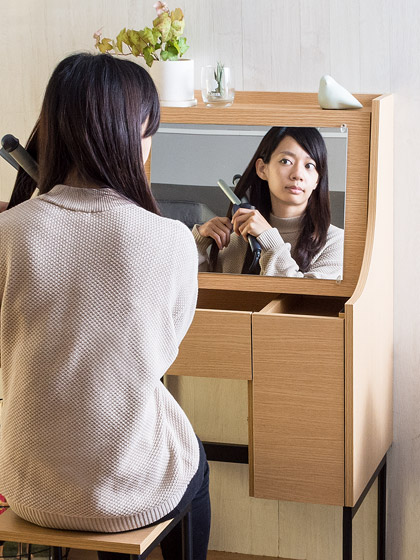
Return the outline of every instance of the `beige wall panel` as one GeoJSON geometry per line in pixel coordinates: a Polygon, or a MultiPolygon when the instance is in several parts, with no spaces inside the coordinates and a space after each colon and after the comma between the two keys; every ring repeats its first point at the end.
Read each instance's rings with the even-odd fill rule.
{"type": "Polygon", "coordinates": [[[243,380],[198,378],[168,375],[165,379],[165,384],[186,413],[199,437],[204,441],[239,444],[248,445],[248,382],[243,380]]]}
{"type": "MultiPolygon", "coordinates": [[[[342,507],[327,506],[251,498],[247,495],[248,483],[248,466],[210,462],[210,483],[213,518],[209,548],[213,550],[233,551],[256,555],[264,555],[293,560],[340,560],[342,548],[342,507]]],[[[375,484],[368,494],[353,521],[353,560],[376,560],[376,523],[377,485],[375,484]]]]}
{"type": "MultiPolygon", "coordinates": [[[[331,66],[335,68],[334,76],[335,80],[349,90],[359,92],[360,91],[360,69],[361,63],[359,50],[361,45],[354,41],[354,37],[359,33],[359,17],[360,7],[359,2],[343,2],[340,0],[330,0],[329,4],[330,20],[330,40],[336,47],[330,51],[331,61],[331,66]],[[349,45],[351,45],[353,56],[348,58],[348,53],[349,45]],[[344,59],[347,64],[342,64],[344,59]]],[[[375,89],[371,91],[384,91],[375,89]]]]}
{"type": "Polygon", "coordinates": [[[312,0],[300,0],[300,24],[299,28],[300,32],[300,59],[305,61],[306,71],[299,73],[299,85],[297,89],[300,91],[316,91],[319,84],[319,79],[331,65],[330,32],[330,0],[317,0],[317,10],[313,9],[312,0]]]}
{"type": "Polygon", "coordinates": [[[243,553],[256,554],[278,557],[279,537],[278,514],[278,502],[269,500],[261,500],[249,497],[248,486],[248,465],[210,462],[210,487],[213,516],[209,548],[213,550],[220,550],[243,553]]]}
{"type": "Polygon", "coordinates": [[[378,485],[375,481],[353,520],[353,560],[377,560],[377,511],[378,485]]]}
{"type": "Polygon", "coordinates": [[[262,314],[253,314],[253,429],[254,486],[255,496],[317,503],[342,505],[344,500],[344,321],[339,318],[284,315],[266,315],[262,314]]]}
{"type": "Polygon", "coordinates": [[[340,560],[342,549],[341,537],[342,525],[342,508],[335,506],[325,506],[279,501],[279,532],[280,538],[279,553],[281,557],[299,560],[340,560]],[[305,531],[300,530],[305,526],[305,531]]]}
{"type": "Polygon", "coordinates": [[[178,357],[167,373],[171,375],[182,375],[204,377],[214,377],[232,379],[252,379],[251,364],[251,313],[242,312],[198,309],[196,313],[192,324],[180,347],[178,357]]]}

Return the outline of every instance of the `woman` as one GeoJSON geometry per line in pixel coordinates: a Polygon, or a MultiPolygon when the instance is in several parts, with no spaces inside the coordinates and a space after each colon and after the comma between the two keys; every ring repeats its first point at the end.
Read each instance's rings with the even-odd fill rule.
{"type": "MultiPolygon", "coordinates": [[[[105,55],[76,54],[60,62],[48,83],[35,137],[39,165],[39,195],[0,214],[1,361],[4,398],[0,468],[0,487],[15,513],[38,525],[64,529],[113,532],[138,528],[169,518],[192,501],[194,559],[206,559],[210,517],[207,463],[203,449],[183,411],[160,381],[177,355],[179,344],[190,326],[195,310],[197,291],[197,246],[185,225],[160,216],[147,181],[144,166],[150,152],[151,137],[158,129],[160,113],[157,91],[147,72],[135,63],[105,55]]],[[[162,545],[164,559],[182,558],[179,534],[171,534],[162,545]]],[[[116,558],[121,555],[98,554],[102,558],[116,558]]]]}
{"type": "Polygon", "coordinates": [[[327,151],[323,138],[316,128],[273,127],[266,134],[234,191],[239,198],[246,196],[255,209],[239,208],[232,217],[216,217],[202,225],[194,227],[193,232],[200,254],[200,270],[236,273],[247,273],[254,258],[248,243],[248,235],[255,236],[262,249],[256,273],[272,276],[341,279],[343,262],[343,230],[331,225],[328,186],[327,151]],[[209,259],[206,251],[212,243],[209,259]]]}

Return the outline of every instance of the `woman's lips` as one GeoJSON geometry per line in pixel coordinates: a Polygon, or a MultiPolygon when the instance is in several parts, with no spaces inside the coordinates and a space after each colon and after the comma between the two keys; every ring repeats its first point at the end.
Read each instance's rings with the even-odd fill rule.
{"type": "Polygon", "coordinates": [[[287,190],[292,194],[301,194],[303,191],[304,190],[298,187],[292,186],[290,187],[286,187],[286,191],[287,190]]]}

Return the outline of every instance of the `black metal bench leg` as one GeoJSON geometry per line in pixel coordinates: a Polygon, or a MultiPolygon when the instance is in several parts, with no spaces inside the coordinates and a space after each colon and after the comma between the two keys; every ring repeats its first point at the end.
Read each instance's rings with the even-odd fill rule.
{"type": "Polygon", "coordinates": [[[53,547],[52,552],[53,560],[62,560],[62,548],[60,547],[53,547]]]}
{"type": "Polygon", "coordinates": [[[182,556],[183,560],[193,560],[192,541],[192,528],[191,511],[188,511],[184,516],[181,521],[182,525],[182,556]]]}
{"type": "Polygon", "coordinates": [[[353,508],[344,506],[343,509],[343,518],[342,543],[343,547],[342,552],[342,560],[352,560],[352,530],[353,508]]]}
{"type": "Polygon", "coordinates": [[[385,457],[385,461],[378,475],[378,517],[377,524],[378,522],[377,533],[377,560],[385,560],[386,542],[386,488],[387,470],[386,455],[385,457]]]}

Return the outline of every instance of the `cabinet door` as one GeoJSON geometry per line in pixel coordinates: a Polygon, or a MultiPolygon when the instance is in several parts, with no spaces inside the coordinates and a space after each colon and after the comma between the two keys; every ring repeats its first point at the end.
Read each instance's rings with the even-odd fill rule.
{"type": "Polygon", "coordinates": [[[343,318],[255,313],[252,318],[253,340],[253,399],[252,444],[251,493],[256,497],[324,504],[344,505],[344,323],[343,318]]]}
{"type": "Polygon", "coordinates": [[[251,312],[242,311],[229,311],[202,309],[197,309],[194,319],[190,328],[180,346],[178,357],[166,374],[173,375],[183,375],[201,377],[212,377],[232,379],[245,379],[250,380],[252,376],[251,355],[251,312]]]}

